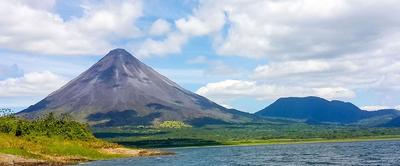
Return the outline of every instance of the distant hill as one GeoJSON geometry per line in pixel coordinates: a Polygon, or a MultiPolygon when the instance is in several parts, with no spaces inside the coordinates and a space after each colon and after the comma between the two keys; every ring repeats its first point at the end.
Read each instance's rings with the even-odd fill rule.
{"type": "Polygon", "coordinates": [[[211,101],[204,97],[191,92],[183,88],[140,61],[123,49],[116,49],[111,51],[104,57],[90,68],[61,88],[51,94],[44,99],[19,113],[18,116],[30,118],[34,118],[48,112],[63,113],[68,113],[78,120],[97,126],[150,125],[159,121],[174,120],[183,121],[190,124],[200,125],[205,124],[232,123],[251,122],[258,118],[251,114],[225,108],[211,101]]]}
{"type": "Polygon", "coordinates": [[[310,96],[311,97],[293,97],[281,98],[276,101],[267,107],[255,113],[257,115],[267,117],[274,117],[296,119],[300,119],[314,124],[317,123],[327,122],[347,124],[356,122],[363,119],[388,115],[400,115],[399,111],[391,109],[386,110],[370,111],[366,111],[362,110],[353,104],[349,102],[345,102],[336,100],[329,101],[323,98],[310,96]]]}

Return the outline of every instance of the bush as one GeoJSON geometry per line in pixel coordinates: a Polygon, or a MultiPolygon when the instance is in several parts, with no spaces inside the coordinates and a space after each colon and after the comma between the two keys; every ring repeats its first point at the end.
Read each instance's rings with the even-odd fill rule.
{"type": "Polygon", "coordinates": [[[61,115],[60,117],[56,117],[53,113],[51,113],[43,117],[32,121],[19,118],[11,116],[0,117],[0,132],[3,133],[12,134],[16,136],[34,136],[57,137],[61,137],[67,139],[90,139],[94,138],[94,137],[89,129],[88,125],[83,124],[72,120],[68,115],[61,115]]]}
{"type": "Polygon", "coordinates": [[[179,121],[164,121],[159,124],[155,126],[157,127],[160,128],[176,128],[174,129],[184,128],[193,127],[189,125],[184,123],[185,122],[179,121]]]}
{"type": "Polygon", "coordinates": [[[17,119],[13,117],[0,117],[0,132],[5,133],[15,133],[16,129],[17,129],[18,123],[17,119]]]}

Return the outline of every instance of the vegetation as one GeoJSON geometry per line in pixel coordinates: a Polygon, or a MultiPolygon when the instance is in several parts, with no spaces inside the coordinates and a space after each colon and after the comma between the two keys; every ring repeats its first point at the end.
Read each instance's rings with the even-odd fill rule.
{"type": "Polygon", "coordinates": [[[352,126],[318,125],[310,125],[299,123],[294,123],[290,124],[256,124],[234,125],[210,125],[202,127],[186,128],[177,129],[171,128],[135,127],[103,128],[97,128],[93,130],[96,137],[127,146],[148,148],[151,147],[167,147],[190,146],[217,145],[259,144],[272,143],[285,143],[308,142],[351,141],[357,140],[376,139],[400,138],[400,128],[375,128],[352,126]]]}
{"type": "Polygon", "coordinates": [[[155,126],[157,127],[155,128],[162,128],[171,129],[175,129],[188,128],[193,127],[189,125],[184,123],[185,122],[179,121],[164,121],[159,124],[155,126]]]}
{"type": "Polygon", "coordinates": [[[0,133],[0,153],[12,154],[32,158],[44,160],[57,163],[69,163],[73,162],[94,160],[111,158],[122,157],[121,155],[114,155],[102,153],[97,149],[106,148],[111,148],[117,146],[117,145],[94,139],[89,142],[82,140],[67,140],[60,138],[36,137],[18,137],[8,134],[0,133]]]}
{"type": "Polygon", "coordinates": [[[12,116],[5,116],[0,119],[0,132],[3,133],[10,134],[16,136],[39,136],[54,137],[58,137],[66,139],[76,139],[85,140],[94,138],[88,126],[72,120],[69,116],[64,114],[59,117],[55,117],[51,112],[50,114],[36,120],[31,121],[19,118],[12,116]]]}
{"type": "Polygon", "coordinates": [[[11,115],[0,117],[0,153],[12,154],[56,163],[74,163],[80,161],[85,161],[129,156],[124,154],[114,154],[103,152],[104,149],[121,148],[117,144],[105,142],[95,138],[89,129],[87,125],[79,123],[70,119],[66,114],[59,117],[50,114],[39,119],[30,121],[28,120],[18,118],[11,115]]]}

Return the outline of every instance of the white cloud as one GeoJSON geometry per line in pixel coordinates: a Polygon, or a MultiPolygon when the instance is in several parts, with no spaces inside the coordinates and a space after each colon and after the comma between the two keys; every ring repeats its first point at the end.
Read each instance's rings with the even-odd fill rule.
{"type": "Polygon", "coordinates": [[[306,60],[302,61],[291,61],[285,62],[271,63],[266,65],[258,66],[254,71],[254,77],[259,78],[267,78],[277,76],[283,76],[299,74],[325,73],[328,72],[335,72],[343,70],[355,70],[357,67],[350,62],[333,62],[325,60],[306,60]]]}
{"type": "Polygon", "coordinates": [[[163,40],[159,40],[147,39],[144,43],[139,46],[135,48],[132,49],[137,50],[137,55],[141,57],[148,57],[152,55],[157,55],[162,56],[168,54],[176,53],[180,53],[183,45],[185,44],[187,40],[187,36],[183,35],[179,33],[169,33],[165,39],[163,40]]]}
{"type": "Polygon", "coordinates": [[[222,1],[221,2],[215,1],[203,1],[201,6],[199,10],[194,10],[194,12],[192,16],[188,16],[187,18],[182,18],[176,21],[175,23],[178,30],[184,34],[191,36],[206,35],[217,32],[221,30],[225,24],[225,13],[220,9],[220,5],[222,1]],[[214,4],[214,2],[218,3],[220,4],[214,4]]]}
{"type": "Polygon", "coordinates": [[[140,35],[141,33],[138,27],[134,24],[137,19],[142,16],[142,5],[141,1],[133,0],[127,1],[105,1],[100,4],[94,3],[85,5],[84,15],[82,17],[74,19],[69,22],[72,26],[76,26],[79,31],[86,34],[88,36],[95,36],[104,39],[112,40],[115,39],[132,38],[140,35]]]}
{"type": "Polygon", "coordinates": [[[149,32],[150,35],[154,35],[156,36],[163,35],[167,33],[171,30],[171,24],[167,21],[163,19],[157,19],[151,26],[149,32]]]}
{"type": "Polygon", "coordinates": [[[214,47],[219,55],[232,55],[253,58],[285,59],[298,60],[311,57],[326,57],[339,56],[351,53],[357,53],[361,50],[376,50],[382,38],[390,37],[400,26],[400,22],[394,18],[399,17],[400,1],[384,1],[372,0],[367,2],[359,0],[352,1],[346,0],[285,0],[277,1],[269,0],[259,1],[255,0],[243,1],[219,1],[205,0],[200,2],[199,6],[193,10],[193,14],[177,20],[175,24],[180,33],[190,36],[210,35],[215,39],[214,47]]]}
{"type": "Polygon", "coordinates": [[[51,11],[52,11],[55,4],[56,4],[56,0],[14,0],[17,1],[20,3],[28,5],[28,6],[33,8],[36,9],[51,11]]]}
{"type": "Polygon", "coordinates": [[[368,51],[358,54],[353,54],[327,59],[313,59],[298,61],[285,61],[271,62],[267,64],[259,66],[254,70],[251,79],[276,84],[296,86],[319,87],[323,86],[336,87],[344,87],[348,89],[380,89],[380,91],[387,90],[399,90],[400,87],[395,82],[400,81],[400,74],[397,73],[400,69],[400,63],[396,62],[400,59],[400,54],[392,53],[383,54],[368,51]]]}
{"type": "Polygon", "coordinates": [[[295,1],[262,1],[232,4],[231,10],[226,10],[231,26],[226,37],[219,41],[216,48],[220,54],[229,55],[233,55],[256,58],[261,57],[267,57],[270,59],[300,59],[306,57],[313,57],[317,56],[321,57],[338,56],[348,53],[357,52],[364,49],[375,49],[375,42],[379,40],[384,34],[381,32],[388,31],[393,31],[392,26],[400,26],[399,22],[393,19],[388,19],[393,17],[391,13],[399,10],[399,3],[394,1],[369,1],[369,4],[362,1],[328,0],[323,1],[309,0],[299,0],[295,1]],[[369,22],[372,18],[385,20],[377,22],[378,26],[371,27],[369,22]]]}
{"type": "Polygon", "coordinates": [[[63,78],[48,71],[42,72],[34,72],[26,74],[23,77],[11,78],[1,81],[0,82],[0,97],[24,96],[46,95],[55,90],[61,87],[61,86],[67,82],[63,78]]]}
{"type": "Polygon", "coordinates": [[[137,50],[138,56],[144,57],[148,57],[154,55],[162,56],[168,54],[181,53],[182,48],[191,37],[196,36],[207,35],[211,34],[216,33],[221,30],[225,23],[225,14],[220,11],[218,7],[213,7],[213,3],[209,3],[206,10],[195,10],[194,13],[195,16],[189,16],[186,18],[182,18],[175,21],[176,30],[168,32],[164,39],[159,40],[155,40],[151,38],[146,39],[143,44],[133,44],[133,49],[137,50]]]}
{"type": "Polygon", "coordinates": [[[255,98],[259,100],[267,100],[276,99],[280,97],[297,96],[318,96],[330,99],[352,98],[355,97],[355,93],[348,89],[341,87],[328,87],[312,88],[297,86],[285,86],[270,84],[260,84],[254,81],[232,80],[227,80],[213,83],[208,83],[207,85],[200,88],[195,92],[215,100],[224,102],[224,101],[237,98],[246,97],[251,97],[255,98]]]}
{"type": "Polygon", "coordinates": [[[30,52],[42,54],[61,54],[66,55],[103,53],[112,46],[111,42],[117,38],[134,37],[140,34],[139,30],[134,24],[135,20],[141,16],[141,5],[140,1],[118,1],[121,3],[113,3],[116,1],[107,1],[97,4],[86,4],[83,16],[78,18],[74,18],[68,21],[62,19],[58,14],[54,13],[50,10],[54,5],[54,1],[44,1],[39,4],[28,1],[0,1],[0,15],[8,17],[0,17],[0,47],[18,51],[30,52]]]}

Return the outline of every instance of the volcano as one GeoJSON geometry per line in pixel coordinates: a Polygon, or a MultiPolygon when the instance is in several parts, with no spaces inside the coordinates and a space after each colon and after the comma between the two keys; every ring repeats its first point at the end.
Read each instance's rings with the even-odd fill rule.
{"type": "Polygon", "coordinates": [[[58,114],[66,113],[78,120],[97,126],[149,125],[166,120],[178,120],[194,125],[230,123],[251,122],[256,117],[252,115],[232,109],[228,109],[213,102],[202,96],[196,94],[183,88],[143,63],[123,49],[114,49],[87,70],[74,79],[39,102],[18,113],[18,116],[29,118],[35,118],[41,115],[51,112],[58,114]]]}

